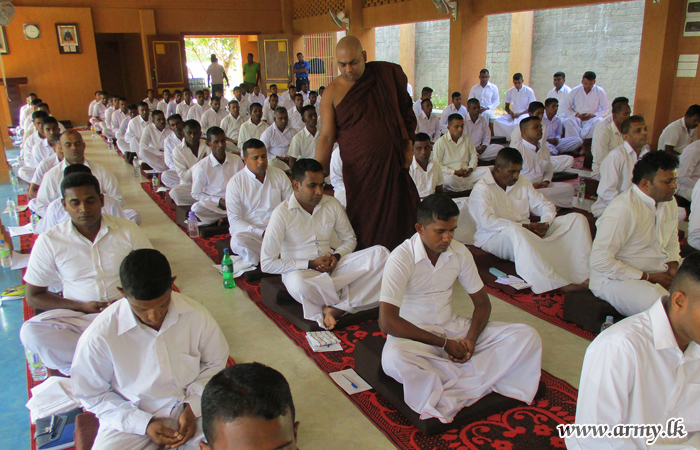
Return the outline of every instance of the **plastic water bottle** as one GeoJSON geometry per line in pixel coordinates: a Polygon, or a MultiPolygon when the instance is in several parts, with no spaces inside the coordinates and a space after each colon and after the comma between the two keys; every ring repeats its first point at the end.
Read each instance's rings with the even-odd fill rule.
{"type": "Polygon", "coordinates": [[[140,162],[137,155],[134,155],[132,162],[134,170],[134,177],[136,178],[140,178],[140,162]]]}
{"type": "Polygon", "coordinates": [[[9,197],[8,196],[7,206],[8,212],[10,216],[10,218],[12,218],[16,219],[18,215],[16,205],[13,199],[9,197]]]}
{"type": "Polygon", "coordinates": [[[29,350],[25,350],[28,364],[31,375],[34,381],[42,381],[48,379],[48,370],[38,354],[33,353],[29,350]]]}
{"type": "Polygon", "coordinates": [[[157,174],[153,174],[152,181],[152,187],[154,192],[157,191],[157,190],[159,186],[159,180],[157,174]]]}
{"type": "Polygon", "coordinates": [[[196,216],[194,212],[190,210],[188,217],[187,226],[188,224],[188,232],[190,237],[193,238],[198,238],[200,234],[199,233],[198,221],[196,216]]]}
{"type": "Polygon", "coordinates": [[[0,240],[0,262],[3,268],[11,268],[12,262],[12,256],[10,246],[4,240],[0,240]]]}
{"type": "Polygon", "coordinates": [[[613,316],[606,316],[606,320],[605,323],[602,324],[601,328],[601,332],[613,325],[613,316]]]}
{"type": "Polygon", "coordinates": [[[585,199],[586,185],[584,180],[582,176],[579,181],[579,183],[577,191],[577,198],[579,201],[583,201],[585,199]]]}
{"type": "Polygon", "coordinates": [[[234,275],[233,268],[233,262],[229,253],[229,249],[224,249],[224,256],[221,263],[222,267],[223,281],[223,285],[225,289],[231,289],[235,287],[234,275]]]}
{"type": "Polygon", "coordinates": [[[15,192],[19,192],[20,191],[19,180],[17,176],[12,172],[10,172],[10,178],[13,189],[15,192]]]}

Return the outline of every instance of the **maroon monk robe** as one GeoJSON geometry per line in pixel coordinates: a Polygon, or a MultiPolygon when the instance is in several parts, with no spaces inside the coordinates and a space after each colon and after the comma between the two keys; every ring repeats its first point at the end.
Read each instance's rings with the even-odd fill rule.
{"type": "Polygon", "coordinates": [[[412,107],[413,103],[407,92],[407,78],[400,66],[386,62],[368,62],[362,76],[354,84],[336,108],[337,140],[343,165],[343,179],[346,189],[348,217],[357,236],[358,250],[375,245],[382,245],[391,250],[415,233],[419,195],[408,169],[404,168],[406,140],[414,140],[417,122],[412,107]]]}

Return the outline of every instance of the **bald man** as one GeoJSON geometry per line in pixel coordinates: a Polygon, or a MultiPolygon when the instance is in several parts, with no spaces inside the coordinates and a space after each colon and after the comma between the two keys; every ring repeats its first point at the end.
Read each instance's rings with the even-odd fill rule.
{"type": "Polygon", "coordinates": [[[340,40],[336,48],[336,56],[340,74],[326,89],[321,107],[322,127],[316,149],[316,157],[328,174],[333,144],[337,141],[340,148],[347,199],[347,213],[357,237],[358,249],[379,245],[392,249],[414,234],[419,196],[408,170],[412,161],[412,144],[417,124],[410,97],[406,90],[407,78],[400,65],[384,62],[366,62],[367,56],[358,39],[351,35],[340,40]]]}

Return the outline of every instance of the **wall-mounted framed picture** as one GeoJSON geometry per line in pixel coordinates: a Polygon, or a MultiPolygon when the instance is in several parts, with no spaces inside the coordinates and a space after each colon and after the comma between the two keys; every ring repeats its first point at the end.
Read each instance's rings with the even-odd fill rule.
{"type": "Polygon", "coordinates": [[[6,34],[5,27],[0,27],[0,54],[9,54],[9,47],[8,47],[6,34]]]}
{"type": "Polygon", "coordinates": [[[67,23],[55,23],[56,28],[59,51],[60,54],[78,54],[82,53],[82,48],[80,42],[78,30],[78,25],[74,23],[73,24],[67,23]]]}

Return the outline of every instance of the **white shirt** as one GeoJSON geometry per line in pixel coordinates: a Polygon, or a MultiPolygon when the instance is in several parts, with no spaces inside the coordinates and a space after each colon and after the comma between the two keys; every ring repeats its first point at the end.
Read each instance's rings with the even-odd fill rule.
{"type": "MultiPolygon", "coordinates": [[[[587,349],[584,360],[577,404],[575,424],[607,424],[611,427],[620,424],[665,424],[669,418],[682,418],[686,431],[690,434],[700,431],[700,409],[696,406],[700,393],[700,373],[698,369],[700,354],[700,345],[691,341],[685,352],[681,351],[675,338],[668,316],[660,299],[648,310],[623,320],[599,335],[587,349]]],[[[694,445],[666,442],[661,438],[652,446],[648,446],[642,438],[612,439],[593,438],[583,439],[566,438],[566,447],[571,450],[618,449],[696,449],[694,445]]]]}
{"type": "MultiPolygon", "coordinates": [[[[19,117],[19,126],[21,129],[26,118],[31,110],[31,106],[30,104],[26,104],[21,107],[19,117]]],[[[92,104],[91,103],[90,108],[91,109],[92,108],[92,104]]]]}
{"type": "Polygon", "coordinates": [[[226,137],[237,143],[239,142],[239,135],[240,129],[242,125],[247,119],[241,114],[235,119],[230,113],[222,119],[220,127],[225,131],[226,137]]]}
{"type": "Polygon", "coordinates": [[[491,137],[491,132],[489,126],[489,121],[483,116],[479,115],[475,123],[472,121],[470,116],[466,115],[464,123],[464,134],[468,135],[471,141],[475,146],[490,145],[491,137]]]}
{"type": "Polygon", "coordinates": [[[313,159],[315,156],[316,145],[321,132],[317,130],[315,135],[312,135],[305,125],[302,130],[293,136],[289,149],[288,156],[296,158],[296,159],[309,158],[313,159]]]}
{"type": "Polygon", "coordinates": [[[268,166],[263,183],[258,180],[255,175],[246,167],[231,178],[226,188],[226,201],[227,213],[231,234],[243,232],[253,233],[261,237],[266,229],[273,211],[281,203],[293,194],[292,186],[288,176],[282,170],[272,166],[268,166]]]}
{"type": "Polygon", "coordinates": [[[112,116],[115,110],[116,109],[112,106],[109,107],[105,109],[104,118],[104,122],[105,126],[109,129],[111,128],[112,116]]]}
{"type": "Polygon", "coordinates": [[[677,182],[678,186],[678,190],[692,190],[699,179],[700,181],[700,141],[696,141],[686,147],[681,155],[679,159],[678,178],[677,182]]]}
{"type": "Polygon", "coordinates": [[[233,100],[237,101],[239,104],[239,113],[243,116],[247,118],[250,116],[250,107],[251,103],[247,98],[243,97],[242,95],[240,99],[239,99],[234,96],[233,100]]]}
{"type": "Polygon", "coordinates": [[[688,244],[696,249],[700,249],[700,183],[696,183],[696,184],[692,191],[691,200],[691,211],[688,220],[688,244]]]}
{"type": "Polygon", "coordinates": [[[572,89],[567,96],[565,105],[560,110],[563,116],[573,117],[577,114],[594,114],[598,117],[602,118],[608,114],[609,103],[604,89],[597,85],[593,85],[591,90],[587,95],[582,84],[572,89]]]}
{"type": "Polygon", "coordinates": [[[205,141],[199,141],[198,155],[196,157],[183,139],[179,145],[174,148],[172,156],[173,164],[180,180],[180,184],[192,184],[192,168],[203,159],[210,155],[211,152],[205,141]]]}
{"type": "Polygon", "coordinates": [[[288,126],[296,130],[300,130],[305,127],[302,117],[301,113],[297,110],[296,105],[288,110],[288,117],[289,119],[288,126]]]}
{"type": "Polygon", "coordinates": [[[93,107],[92,112],[92,116],[101,120],[104,121],[105,117],[105,115],[106,105],[101,102],[99,102],[93,107]]]}
{"type": "Polygon", "coordinates": [[[443,175],[452,174],[458,170],[471,168],[472,169],[476,168],[478,164],[478,156],[475,148],[468,135],[462,135],[455,144],[449,132],[438,139],[434,145],[432,159],[442,171],[443,175]]]}
{"type": "Polygon", "coordinates": [[[164,159],[165,163],[170,170],[176,170],[175,165],[173,159],[173,153],[175,148],[182,143],[182,140],[178,138],[177,134],[175,132],[171,132],[164,140],[163,145],[164,155],[164,159]]]}
{"type": "Polygon", "coordinates": [[[439,138],[441,134],[440,129],[440,121],[436,115],[431,113],[429,119],[426,115],[422,110],[417,116],[417,124],[416,133],[426,133],[429,137],[431,142],[435,142],[439,138]]]}
{"type": "Polygon", "coordinates": [[[524,140],[521,140],[516,147],[523,156],[523,164],[520,176],[525,178],[534,184],[546,181],[551,181],[553,176],[553,167],[551,163],[551,154],[547,145],[539,148],[524,140]]]}
{"type": "Polygon", "coordinates": [[[453,114],[458,113],[464,118],[466,118],[468,114],[466,109],[463,105],[457,110],[454,104],[450,102],[450,104],[446,106],[443,110],[441,114],[440,121],[440,127],[443,133],[447,133],[447,129],[449,116],[453,114]]]}
{"type": "Polygon", "coordinates": [[[163,152],[165,139],[171,134],[175,134],[166,126],[161,132],[156,128],[155,124],[152,123],[144,128],[141,138],[139,146],[140,151],[147,151],[151,153],[158,153],[163,152]]]}
{"type": "Polygon", "coordinates": [[[292,139],[296,133],[296,131],[288,125],[283,131],[280,131],[277,125],[273,124],[262,133],[260,139],[266,146],[268,154],[274,157],[286,157],[288,154],[288,150],[292,139]]]}
{"type": "MultiPolygon", "coordinates": [[[[39,221],[34,230],[34,234],[40,234],[45,232],[62,222],[66,220],[70,220],[70,216],[63,206],[61,198],[58,198],[51,202],[47,208],[45,216],[39,221]]],[[[102,213],[103,215],[107,214],[114,217],[129,220],[123,209],[117,201],[106,195],[104,197],[104,205],[102,208],[102,213]]]]}
{"type": "Polygon", "coordinates": [[[194,101],[190,101],[192,102],[188,105],[184,100],[177,105],[176,109],[176,113],[180,115],[183,121],[184,121],[188,120],[189,110],[197,103],[194,101]]]}
{"type": "Polygon", "coordinates": [[[409,172],[418,190],[420,198],[424,198],[431,194],[435,193],[435,187],[444,185],[444,180],[442,172],[438,166],[439,165],[429,162],[425,171],[416,160],[414,155],[412,164],[409,168],[409,172]]]}
{"type": "Polygon", "coordinates": [[[536,97],[534,92],[529,86],[522,85],[520,91],[514,87],[512,87],[506,92],[504,100],[509,105],[511,112],[518,114],[527,111],[530,103],[536,101],[536,97]]]}
{"type": "Polygon", "coordinates": [[[102,427],[136,435],[144,435],[151,418],[167,419],[185,403],[189,404],[196,419],[201,417],[201,396],[207,382],[216,374],[225,368],[229,354],[228,344],[218,325],[206,308],[180,293],[174,292],[163,323],[158,331],[144,325],[135,317],[125,297],[111,305],[98,316],[81,336],[76,349],[71,372],[74,394],[87,410],[96,414],[102,427]]]}
{"type": "Polygon", "coordinates": [[[43,139],[38,133],[37,131],[33,131],[26,139],[22,145],[21,154],[25,165],[29,165],[31,162],[31,152],[34,146],[38,143],[43,139]]]}
{"type": "Polygon", "coordinates": [[[342,160],[340,155],[340,151],[338,147],[335,147],[332,152],[330,166],[330,180],[335,192],[340,190],[345,191],[345,187],[343,179],[343,165],[342,160]]]}
{"type": "MultiPolygon", "coordinates": [[[[591,211],[595,217],[600,217],[605,209],[616,196],[630,188],[632,185],[633,169],[639,158],[634,150],[628,143],[623,141],[623,144],[612,150],[605,159],[601,165],[600,170],[600,179],[597,191],[598,198],[591,208],[591,211]]],[[[643,150],[640,155],[641,158],[647,151],[643,150]]]]}
{"type": "Polygon", "coordinates": [[[495,181],[490,170],[475,186],[470,196],[469,207],[469,212],[476,222],[475,245],[480,248],[493,236],[510,227],[520,227],[524,224],[530,223],[530,212],[539,215],[542,223],[551,223],[556,217],[556,208],[540,192],[533,187],[531,182],[526,177],[520,177],[513,186],[507,186],[504,191],[495,181]]]}
{"type": "Polygon", "coordinates": [[[42,139],[33,146],[30,157],[30,161],[26,161],[25,165],[30,167],[35,168],[45,159],[55,155],[55,150],[49,144],[47,139],[42,139]]]}
{"type": "Polygon", "coordinates": [[[43,178],[46,173],[52,168],[60,163],[55,153],[54,155],[43,160],[41,162],[36,168],[32,180],[32,184],[40,186],[43,178]]]}
{"type": "Polygon", "coordinates": [[[149,111],[151,112],[157,109],[157,108],[159,101],[158,99],[154,97],[153,101],[151,101],[147,98],[146,98],[142,101],[148,104],[147,105],[149,106],[149,111]]]}
{"type": "Polygon", "coordinates": [[[676,153],[681,153],[686,146],[697,139],[697,127],[691,131],[686,127],[684,118],[681,118],[669,124],[663,131],[658,142],[658,150],[664,150],[666,145],[673,146],[676,153]]]}
{"type": "Polygon", "coordinates": [[[496,109],[500,104],[500,95],[497,86],[491,82],[487,82],[487,86],[483,87],[479,83],[472,87],[469,93],[468,99],[475,98],[479,100],[480,106],[492,110],[496,109]]]}
{"type": "MultiPolygon", "coordinates": [[[[129,113],[125,113],[120,110],[121,109],[117,109],[112,113],[111,120],[109,123],[110,128],[115,134],[119,139],[118,133],[118,129],[119,131],[123,120],[125,120],[129,113]]],[[[120,138],[123,139],[123,136],[120,138]]]]}
{"type": "Polygon", "coordinates": [[[427,332],[444,334],[445,330],[457,331],[459,317],[452,309],[452,290],[457,279],[469,294],[475,294],[484,287],[471,254],[463,244],[453,239],[446,251],[440,254],[435,266],[431,263],[419,234],[416,233],[393,250],[386,263],[383,274],[380,301],[400,308],[399,316],[427,332]]]}
{"type": "Polygon", "coordinates": [[[553,88],[547,93],[547,98],[556,98],[560,106],[563,106],[569,93],[571,92],[571,88],[568,85],[564,84],[557,92],[557,88],[553,88]]]}
{"type": "Polygon", "coordinates": [[[219,84],[223,84],[224,80],[225,71],[223,66],[217,62],[213,62],[207,69],[207,73],[211,78],[211,85],[219,84]]]}
{"type": "Polygon", "coordinates": [[[293,107],[294,107],[294,103],[293,99],[290,95],[289,91],[287,91],[280,95],[278,93],[278,106],[284,107],[285,109],[289,109],[293,107]]]}
{"type": "Polygon", "coordinates": [[[144,129],[150,124],[151,124],[150,120],[144,120],[140,115],[136,115],[129,123],[126,130],[125,139],[127,143],[131,144],[135,140],[140,143],[141,138],[143,134],[144,129]]]}
{"type": "Polygon", "coordinates": [[[263,133],[270,125],[262,119],[258,125],[252,123],[250,118],[241,125],[239,132],[238,141],[240,147],[242,148],[243,144],[250,139],[260,139],[263,133]]]}
{"type": "Polygon", "coordinates": [[[172,99],[169,103],[167,108],[166,115],[166,119],[175,114],[178,114],[177,110],[178,106],[182,103],[182,99],[179,103],[174,99],[172,99]]]}
{"type": "Polygon", "coordinates": [[[205,102],[203,106],[195,103],[190,107],[187,115],[186,120],[195,120],[201,123],[201,119],[204,112],[208,111],[211,107],[205,102]]]}
{"type": "Polygon", "coordinates": [[[602,163],[611,151],[619,146],[623,145],[624,141],[623,137],[616,124],[611,120],[609,124],[605,126],[596,127],[593,137],[592,144],[592,153],[593,157],[592,170],[592,175],[596,176],[600,174],[600,168],[602,163]]]}
{"type": "Polygon", "coordinates": [[[61,281],[63,288],[63,294],[66,299],[84,302],[95,301],[111,301],[122,297],[116,288],[120,285],[119,268],[122,261],[132,250],[152,247],[144,232],[132,222],[107,215],[102,215],[100,229],[93,243],[78,232],[70,220],[60,223],[39,236],[33,246],[24,280],[30,284],[41,287],[48,287],[52,282],[61,281]]]}
{"type": "Polygon", "coordinates": [[[680,258],[680,248],[678,238],[678,207],[674,200],[656,205],[653,199],[641,191],[637,186],[633,185],[630,189],[623,192],[610,203],[596,223],[597,232],[591,249],[591,274],[590,283],[591,289],[600,290],[603,282],[607,279],[618,280],[640,280],[643,272],[653,273],[667,271],[667,262],[678,262],[680,258]]]}
{"type": "Polygon", "coordinates": [[[247,98],[247,99],[252,106],[253,103],[257,103],[264,107],[264,105],[266,100],[266,96],[265,95],[261,93],[256,96],[255,94],[251,93],[250,93],[247,98]]]}
{"type": "Polygon", "coordinates": [[[274,124],[274,120],[275,110],[270,107],[269,103],[263,107],[262,115],[262,119],[270,125],[274,124]]]}
{"type": "Polygon", "coordinates": [[[218,205],[219,200],[225,199],[227,185],[230,179],[238,172],[243,169],[244,163],[238,155],[226,152],[226,159],[222,165],[212,153],[196,164],[191,170],[192,182],[192,188],[191,193],[193,198],[202,202],[210,202],[218,205]]]}
{"type": "Polygon", "coordinates": [[[200,121],[203,135],[208,129],[215,126],[220,127],[222,120],[226,117],[231,115],[227,110],[220,106],[218,113],[212,108],[209,109],[202,114],[200,121]]]}
{"type": "MultiPolygon", "coordinates": [[[[64,177],[64,171],[68,164],[64,159],[61,163],[53,167],[44,175],[35,201],[36,213],[43,217],[48,206],[55,199],[61,197],[60,185],[64,177]]],[[[123,207],[124,199],[116,177],[104,166],[95,162],[91,162],[85,159],[83,164],[90,168],[93,176],[98,179],[102,193],[110,196],[117,200],[123,207]]]]}
{"type": "Polygon", "coordinates": [[[264,236],[261,252],[261,268],[262,272],[284,274],[297,270],[305,270],[309,268],[309,261],[331,252],[331,239],[335,233],[342,243],[332,253],[342,256],[352,253],[357,245],[356,236],[344,209],[338,200],[333,197],[324,195],[311,214],[302,208],[294,194],[277,206],[273,212],[264,236]]]}
{"type": "Polygon", "coordinates": [[[423,100],[419,99],[414,102],[413,107],[414,114],[417,116],[422,112],[422,106],[421,108],[422,101],[423,100]]]}
{"type": "Polygon", "coordinates": [[[168,112],[170,105],[170,104],[175,103],[175,99],[171,99],[166,103],[164,99],[158,102],[156,109],[159,110],[165,114],[166,119],[169,117],[168,112]]]}
{"type": "Polygon", "coordinates": [[[126,141],[126,135],[128,128],[128,126],[133,118],[129,115],[125,115],[125,116],[120,125],[119,126],[118,130],[116,133],[117,139],[126,141]]]}
{"type": "MultiPolygon", "coordinates": [[[[93,117],[93,109],[95,105],[99,103],[100,102],[96,100],[92,100],[90,104],[89,103],[88,114],[91,117],[93,117]]],[[[31,104],[30,107],[31,109],[31,104]]]]}
{"type": "Polygon", "coordinates": [[[544,139],[561,139],[563,128],[562,123],[558,115],[556,115],[550,120],[545,112],[542,119],[543,129],[543,135],[544,139]]]}

